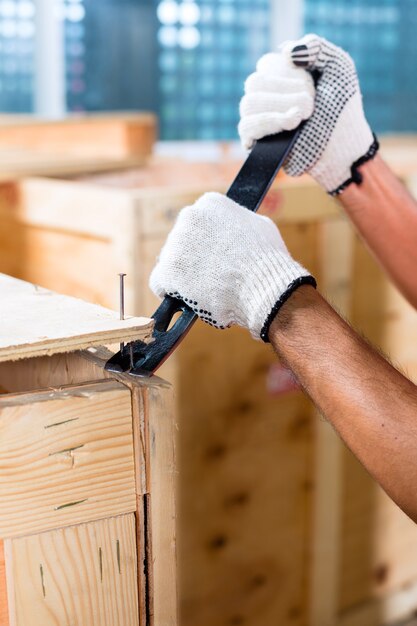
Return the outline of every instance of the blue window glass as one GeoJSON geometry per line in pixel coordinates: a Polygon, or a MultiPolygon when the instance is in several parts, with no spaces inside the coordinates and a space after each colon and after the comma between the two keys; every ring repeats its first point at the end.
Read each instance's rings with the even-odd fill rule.
{"type": "Polygon", "coordinates": [[[415,78],[417,67],[417,48],[415,36],[417,21],[417,10],[415,0],[305,0],[305,32],[315,32],[333,41],[347,50],[355,60],[360,78],[366,114],[375,132],[417,131],[417,82],[415,78]]]}
{"type": "Polygon", "coordinates": [[[254,70],[257,59],[268,50],[270,39],[269,24],[270,0],[247,1],[249,0],[160,0],[157,4],[159,59],[159,70],[160,131],[162,139],[235,139],[237,135],[236,128],[238,121],[238,104],[243,91],[243,82],[249,73],[254,70]],[[171,75],[176,78],[175,87],[167,91],[166,86],[175,84],[166,79],[171,75]],[[177,111],[174,115],[166,115],[171,110],[177,111]]]}
{"type": "Polygon", "coordinates": [[[34,76],[33,59],[34,52],[35,16],[36,7],[33,0],[22,0],[18,2],[11,0],[0,0],[0,110],[5,112],[22,113],[31,112],[33,108],[33,80],[34,76]]]}

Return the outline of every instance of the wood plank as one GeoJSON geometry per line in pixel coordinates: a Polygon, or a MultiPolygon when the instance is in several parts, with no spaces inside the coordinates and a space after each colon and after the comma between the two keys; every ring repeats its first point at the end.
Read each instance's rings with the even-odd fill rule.
{"type": "Polygon", "coordinates": [[[8,540],[12,562],[12,583],[15,609],[14,626],[52,626],[68,624],[72,626],[138,626],[138,604],[136,580],[137,570],[134,514],[121,516],[16,539],[8,540]]]}
{"type": "Polygon", "coordinates": [[[160,378],[153,377],[145,382],[135,381],[130,377],[124,375],[123,380],[131,389],[134,426],[137,502],[137,533],[138,538],[139,586],[141,614],[141,624],[178,626],[178,579],[176,541],[177,477],[176,445],[177,435],[177,426],[174,413],[174,403],[171,386],[160,378]]]}
{"type": "MultiPolygon", "coordinates": [[[[50,289],[113,309],[118,309],[119,287],[118,271],[129,272],[129,267],[115,257],[112,242],[101,238],[86,237],[73,233],[30,226],[11,219],[2,219],[0,231],[0,272],[50,289]],[[91,268],[91,272],[85,272],[86,267],[91,268]]],[[[127,301],[125,310],[130,314],[134,311],[127,301]]]]}
{"type": "Polygon", "coordinates": [[[61,119],[49,120],[34,116],[16,116],[12,119],[8,118],[0,118],[1,139],[0,148],[10,151],[14,149],[33,150],[36,154],[59,155],[90,158],[117,159],[145,156],[149,155],[155,142],[157,121],[156,116],[151,113],[134,112],[130,113],[115,112],[111,114],[96,113],[72,115],[61,119]]]}
{"type": "Polygon", "coordinates": [[[152,321],[148,319],[130,317],[121,321],[117,313],[70,297],[61,295],[25,282],[0,274],[0,318],[2,322],[0,332],[0,362],[10,360],[77,350],[91,346],[137,339],[149,340],[152,330],[152,321]]]}
{"type": "Polygon", "coordinates": [[[3,393],[17,393],[45,389],[43,388],[55,389],[65,385],[74,385],[113,377],[104,368],[105,363],[114,353],[104,348],[98,348],[92,347],[87,351],[66,353],[43,357],[37,357],[0,363],[0,394],[3,387],[3,393]],[[99,365],[83,357],[85,353],[93,355],[97,353],[101,355],[103,359],[99,365]]]}
{"type": "Polygon", "coordinates": [[[5,566],[5,562],[4,543],[0,539],[0,622],[1,626],[9,626],[9,615],[8,604],[7,587],[5,566]]]}
{"type": "Polygon", "coordinates": [[[125,217],[128,213],[131,202],[129,196],[117,190],[99,187],[82,183],[77,184],[72,181],[35,178],[28,178],[18,183],[4,183],[0,185],[0,213],[3,219],[7,218],[29,226],[43,227],[54,232],[59,231],[102,239],[112,240],[118,231],[126,229],[125,217]]]}
{"type": "Polygon", "coordinates": [[[174,405],[171,386],[161,383],[157,385],[149,385],[144,388],[144,399],[143,408],[148,427],[148,448],[149,452],[147,478],[149,486],[149,515],[151,550],[152,572],[151,584],[153,603],[151,611],[153,625],[178,626],[178,605],[176,536],[177,530],[176,521],[177,479],[176,450],[177,430],[173,410],[174,405]]]}
{"type": "Polygon", "coordinates": [[[116,381],[108,380],[93,384],[66,387],[29,394],[19,394],[0,397],[0,537],[10,537],[47,530],[71,524],[134,511],[136,507],[131,404],[131,392],[116,381]]]}
{"type": "Polygon", "coordinates": [[[76,115],[60,120],[46,120],[31,116],[17,116],[10,118],[0,118],[0,181],[14,180],[31,175],[65,176],[71,174],[114,170],[143,164],[151,152],[156,138],[156,117],[152,114],[115,114],[76,115]]]}
{"type": "Polygon", "coordinates": [[[112,171],[145,164],[145,158],[116,159],[104,158],[79,157],[75,156],[69,157],[60,154],[42,155],[35,151],[22,150],[6,151],[0,151],[0,183],[7,183],[11,181],[23,180],[27,177],[38,176],[64,177],[84,173],[112,171]]]}
{"type": "MultiPolygon", "coordinates": [[[[311,626],[334,626],[337,620],[339,605],[339,580],[340,572],[343,511],[342,495],[343,491],[343,444],[330,423],[317,413],[315,423],[314,451],[315,461],[315,496],[313,506],[313,526],[311,540],[310,621],[311,626]]],[[[344,316],[349,316],[351,307],[351,286],[353,275],[354,236],[351,225],[341,216],[338,220],[329,221],[320,225],[320,256],[321,266],[318,277],[320,287],[328,301],[344,316]]]]}

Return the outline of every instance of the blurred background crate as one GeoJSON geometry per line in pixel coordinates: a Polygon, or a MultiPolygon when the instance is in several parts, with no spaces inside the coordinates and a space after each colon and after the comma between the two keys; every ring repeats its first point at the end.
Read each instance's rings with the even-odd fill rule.
{"type": "MultiPolygon", "coordinates": [[[[103,0],[0,0],[0,271],[113,308],[118,306],[117,272],[126,271],[126,312],[150,315],[158,303],[147,287],[150,270],[180,208],[208,190],[226,191],[245,156],[236,143],[239,101],[245,77],[253,70],[259,56],[289,38],[314,30],[348,49],[357,63],[368,117],[375,131],[392,135],[383,139],[385,158],[417,197],[417,125],[416,38],[417,8],[412,0],[103,0]],[[157,117],[160,140],[154,146],[157,117]]],[[[199,323],[161,373],[175,384],[179,438],[179,557],[181,626],[381,626],[412,618],[417,609],[417,529],[377,486],[335,436],[271,351],[237,328],[220,333],[199,323]]],[[[385,278],[334,202],[307,178],[293,180],[280,176],[261,209],[279,224],[291,252],[317,276],[322,290],[353,324],[417,379],[417,316],[385,278]]]]}
{"type": "MultiPolygon", "coordinates": [[[[334,436],[332,428],[317,417],[315,410],[270,350],[238,328],[220,333],[200,323],[160,372],[174,384],[179,432],[179,563],[182,624],[242,623],[252,625],[333,623],[345,626],[389,624],[417,609],[417,528],[380,490],[334,436]]],[[[147,285],[149,273],[180,208],[196,199],[208,186],[224,192],[241,164],[235,150],[210,144],[206,149],[212,160],[195,162],[195,146],[187,145],[193,160],[169,156],[155,157],[143,168],[63,179],[32,178],[0,186],[0,271],[111,307],[118,307],[117,272],[126,271],[126,312],[151,314],[158,304],[147,285]]],[[[293,180],[281,175],[265,199],[262,211],[278,222],[291,252],[315,273],[324,292],[368,337],[385,350],[412,375],[417,373],[417,326],[414,312],[387,282],[334,203],[308,178],[293,180]]],[[[384,153],[399,175],[412,182],[417,140],[387,139],[384,153]]]]}
{"type": "Polygon", "coordinates": [[[115,113],[111,114],[95,114],[72,116],[61,120],[41,119],[33,115],[0,115],[0,180],[8,180],[33,175],[59,175],[84,172],[94,172],[143,164],[152,152],[157,133],[157,121],[155,115],[148,113],[115,113]]]}

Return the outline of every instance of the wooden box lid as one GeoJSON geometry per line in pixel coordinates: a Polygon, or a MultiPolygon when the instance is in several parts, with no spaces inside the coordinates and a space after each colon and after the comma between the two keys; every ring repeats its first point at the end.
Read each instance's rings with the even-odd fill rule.
{"type": "Polygon", "coordinates": [[[128,317],[124,320],[119,320],[119,314],[106,308],[53,292],[35,285],[0,274],[0,362],[73,351],[87,348],[93,346],[136,340],[149,341],[152,333],[153,323],[152,319],[141,317],[128,317]]]}

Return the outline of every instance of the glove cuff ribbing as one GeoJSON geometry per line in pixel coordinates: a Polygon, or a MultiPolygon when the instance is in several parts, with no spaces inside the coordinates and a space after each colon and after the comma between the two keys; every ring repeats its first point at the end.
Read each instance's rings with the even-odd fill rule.
{"type": "Polygon", "coordinates": [[[373,137],[374,139],[366,154],[361,157],[351,165],[351,177],[334,190],[329,192],[329,195],[336,196],[342,193],[347,187],[353,183],[360,185],[363,180],[363,176],[359,171],[359,167],[375,157],[379,149],[380,145],[377,138],[373,132],[373,137]]]}
{"type": "Polygon", "coordinates": [[[260,334],[261,339],[266,343],[270,343],[269,336],[269,330],[272,323],[281,308],[294,292],[302,285],[310,285],[316,288],[317,284],[315,278],[309,274],[304,276],[301,276],[294,280],[280,297],[273,307],[265,321],[260,334]]]}

